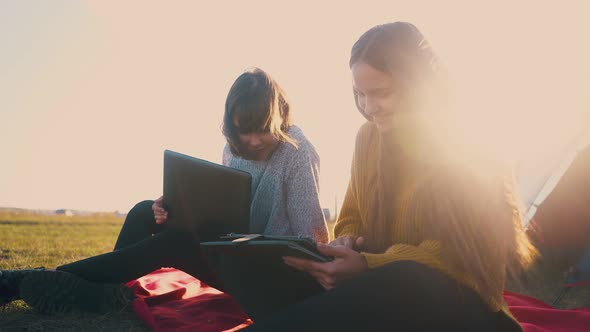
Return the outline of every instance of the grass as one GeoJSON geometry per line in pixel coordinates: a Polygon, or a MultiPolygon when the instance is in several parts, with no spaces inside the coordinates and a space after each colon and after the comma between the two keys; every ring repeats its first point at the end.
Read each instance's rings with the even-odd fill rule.
{"type": "MultiPolygon", "coordinates": [[[[112,214],[95,214],[88,216],[51,216],[26,213],[1,213],[0,218],[0,269],[16,269],[43,266],[50,268],[112,250],[123,221],[112,214]]],[[[22,301],[14,301],[8,305],[0,308],[0,331],[150,331],[132,312],[111,313],[104,315],[81,313],[73,313],[57,315],[44,315],[34,312],[22,301]]]]}
{"type": "Polygon", "coordinates": [[[565,282],[565,273],[580,257],[582,251],[578,248],[561,248],[539,247],[542,256],[532,268],[527,271],[520,282],[509,282],[506,289],[536,298],[559,309],[567,309],[585,307],[590,307],[590,285],[576,287],[569,290],[556,302],[555,301],[562,290],[562,286],[565,282]]]}
{"type": "MultiPolygon", "coordinates": [[[[72,217],[0,212],[0,269],[16,269],[43,266],[50,268],[90,256],[111,251],[123,221],[112,214],[98,214],[87,216],[76,216],[72,217]]],[[[0,331],[146,331],[150,330],[131,312],[111,313],[104,315],[81,313],[74,313],[58,315],[44,315],[34,312],[23,301],[15,301],[10,304],[0,308],[0,331]]],[[[507,289],[534,297],[550,304],[559,292],[564,279],[563,273],[576,258],[576,251],[548,249],[544,248],[543,257],[524,277],[522,282],[509,284],[507,289]]],[[[590,285],[573,289],[555,305],[559,308],[569,308],[590,306],[590,285]]]]}

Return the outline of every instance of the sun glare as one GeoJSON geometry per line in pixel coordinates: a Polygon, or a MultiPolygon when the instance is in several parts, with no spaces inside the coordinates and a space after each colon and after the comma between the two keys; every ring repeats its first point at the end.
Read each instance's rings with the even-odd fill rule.
{"type": "Polygon", "coordinates": [[[298,2],[288,6],[289,16],[277,15],[267,6],[238,5],[230,11],[218,4],[204,11],[199,3],[160,4],[131,1],[123,3],[98,2],[80,3],[60,2],[42,9],[53,14],[37,16],[26,5],[13,2],[12,14],[1,18],[2,31],[11,31],[0,64],[9,69],[0,84],[5,95],[0,99],[0,121],[3,125],[0,150],[8,152],[0,176],[0,206],[43,208],[71,208],[126,211],[137,201],[159,197],[162,187],[162,151],[167,148],[219,162],[224,141],[219,130],[225,97],[233,80],[245,69],[256,65],[267,71],[281,84],[293,104],[295,119],[321,155],[322,203],[333,210],[343,198],[349,175],[355,133],[364,120],[357,111],[352,98],[348,58],[352,44],[368,28],[387,21],[403,20],[415,23],[425,34],[447,66],[457,98],[457,118],[449,135],[466,146],[498,160],[513,161],[524,169],[550,165],[586,127],[590,110],[587,89],[590,85],[589,50],[583,42],[588,26],[584,10],[564,4],[547,5],[534,2],[475,4],[465,1],[432,2],[428,11],[422,5],[385,2],[371,6],[338,4],[338,15],[334,15],[334,5],[321,3],[311,12],[298,2]]]}

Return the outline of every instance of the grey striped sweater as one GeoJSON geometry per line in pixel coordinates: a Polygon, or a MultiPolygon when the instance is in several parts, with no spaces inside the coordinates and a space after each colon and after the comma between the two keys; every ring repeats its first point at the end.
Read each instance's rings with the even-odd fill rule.
{"type": "Polygon", "coordinates": [[[313,238],[319,242],[328,242],[327,228],[319,199],[319,171],[320,163],[318,154],[313,146],[304,135],[301,129],[295,126],[291,126],[286,133],[298,143],[297,148],[287,142],[281,142],[268,161],[255,161],[242,158],[233,154],[227,144],[223,153],[223,164],[238,169],[248,172],[252,175],[250,229],[251,233],[259,233],[273,235],[301,235],[313,238]]]}

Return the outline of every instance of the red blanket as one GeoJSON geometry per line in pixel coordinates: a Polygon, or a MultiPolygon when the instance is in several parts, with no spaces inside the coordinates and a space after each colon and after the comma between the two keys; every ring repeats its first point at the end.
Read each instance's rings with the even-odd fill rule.
{"type": "Polygon", "coordinates": [[[590,307],[576,309],[564,310],[556,309],[538,300],[522,295],[505,291],[504,296],[506,302],[515,318],[519,321],[525,332],[575,332],[590,331],[590,307]]]}
{"type": "MultiPolygon", "coordinates": [[[[245,327],[252,323],[230,296],[206,285],[189,275],[181,271],[173,269],[160,269],[127,284],[133,289],[138,297],[133,303],[133,309],[144,322],[156,331],[198,331],[203,332],[236,331],[245,327]]],[[[575,332],[590,331],[590,307],[571,310],[559,310],[551,307],[538,300],[515,293],[505,292],[504,296],[513,314],[521,323],[525,332],[575,332]]]]}
{"type": "Polygon", "coordinates": [[[170,268],[157,270],[139,279],[130,282],[126,285],[132,288],[138,297],[132,302],[133,309],[140,318],[155,331],[159,332],[172,331],[196,331],[205,332],[236,331],[253,323],[243,312],[235,301],[228,295],[203,283],[191,276],[181,271],[170,268]]]}

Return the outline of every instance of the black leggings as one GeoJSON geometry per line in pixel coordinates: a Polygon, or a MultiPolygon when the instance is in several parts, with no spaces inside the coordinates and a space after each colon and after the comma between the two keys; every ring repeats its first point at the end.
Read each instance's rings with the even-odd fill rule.
{"type": "Polygon", "coordinates": [[[151,208],[153,201],[146,200],[137,204],[129,211],[119,235],[113,252],[102,254],[57,267],[57,270],[75,274],[89,281],[107,283],[123,283],[140,277],[162,267],[172,267],[182,270],[215,287],[217,282],[200,252],[200,244],[192,234],[172,229],[165,224],[157,225],[151,208]]]}
{"type": "MultiPolygon", "coordinates": [[[[478,295],[447,276],[426,266],[410,261],[396,262],[366,272],[356,278],[350,280],[329,291],[323,291],[315,281],[286,267],[281,267],[277,270],[267,266],[263,262],[249,261],[242,265],[232,262],[230,267],[240,272],[240,278],[230,278],[228,291],[237,298],[244,309],[256,323],[247,330],[257,331],[379,331],[384,330],[417,331],[445,330],[452,331],[521,331],[520,326],[503,314],[490,312],[478,295]]],[[[221,289],[206,260],[202,257],[199,244],[193,235],[168,228],[166,224],[156,225],[151,207],[154,201],[144,201],[139,203],[129,212],[116,243],[114,251],[61,266],[56,269],[75,274],[90,281],[108,283],[119,283],[133,280],[161,267],[172,267],[182,270],[211,285],[221,289]]]]}
{"type": "Polygon", "coordinates": [[[447,276],[424,265],[409,261],[402,261],[385,265],[379,268],[373,269],[339,285],[331,290],[310,297],[266,318],[255,320],[255,324],[245,330],[250,331],[304,331],[309,332],[318,331],[510,331],[522,331],[521,326],[502,312],[492,313],[478,295],[447,276]]]}

